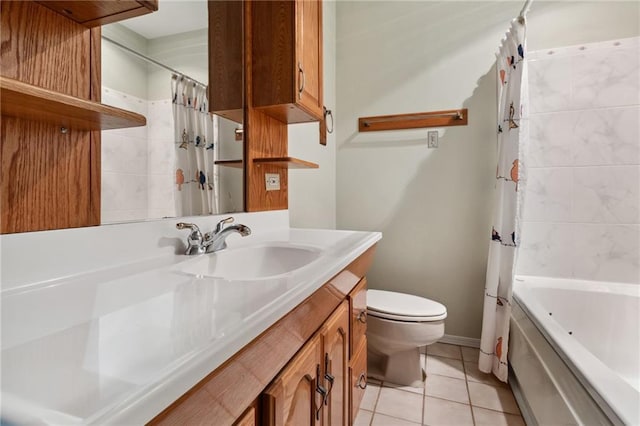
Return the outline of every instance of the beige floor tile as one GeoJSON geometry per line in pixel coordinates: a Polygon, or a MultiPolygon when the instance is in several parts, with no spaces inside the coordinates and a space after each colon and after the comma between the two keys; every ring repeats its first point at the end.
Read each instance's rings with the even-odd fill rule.
{"type": "Polygon", "coordinates": [[[465,347],[463,346],[461,347],[462,357],[465,362],[478,362],[479,354],[479,349],[477,348],[465,347]]]}
{"type": "MultiPolygon", "coordinates": [[[[421,423],[422,414],[423,396],[418,394],[385,387],[381,389],[379,400],[376,406],[375,415],[379,414],[378,413],[398,418],[417,423],[421,423]]],[[[374,425],[375,423],[375,416],[374,417],[374,425]]]]}
{"type": "Polygon", "coordinates": [[[469,404],[469,398],[467,390],[467,385],[465,380],[447,377],[445,376],[431,375],[426,379],[425,394],[427,396],[436,397],[458,402],[462,403],[469,404]]]}
{"type": "Polygon", "coordinates": [[[410,426],[421,425],[421,423],[417,423],[397,418],[392,417],[377,413],[375,413],[373,419],[372,426],[410,426]]]}
{"type": "Polygon", "coordinates": [[[461,360],[462,358],[461,354],[460,347],[456,345],[440,343],[436,343],[427,346],[427,355],[437,356],[461,360]]]}
{"type": "Polygon", "coordinates": [[[422,395],[424,394],[424,383],[423,381],[423,386],[419,387],[405,386],[399,385],[392,383],[388,382],[384,382],[382,387],[394,388],[392,389],[402,390],[408,392],[410,392],[422,395]]]}
{"type": "Polygon", "coordinates": [[[381,386],[375,384],[370,381],[368,381],[366,389],[363,398],[361,402],[360,409],[362,409],[370,411],[374,411],[378,397],[380,392],[381,386]]]}
{"type": "Polygon", "coordinates": [[[494,411],[477,407],[472,407],[475,420],[475,424],[478,426],[482,425],[493,426],[526,426],[521,416],[494,411]]]}
{"type": "Polygon", "coordinates": [[[426,397],[424,411],[424,424],[431,426],[473,426],[473,421],[470,405],[444,400],[437,398],[426,397]]]}
{"type": "Polygon", "coordinates": [[[457,378],[464,379],[465,377],[462,361],[448,358],[437,357],[428,355],[427,357],[426,368],[427,376],[434,374],[457,378]]]}
{"type": "Polygon", "coordinates": [[[496,376],[491,373],[487,373],[481,372],[478,368],[477,362],[464,362],[465,369],[467,380],[475,382],[485,383],[494,386],[509,386],[505,383],[500,381],[496,376]]]}
{"type": "Polygon", "coordinates": [[[373,415],[373,412],[360,409],[362,410],[359,410],[357,415],[354,421],[353,426],[369,426],[371,423],[373,415]]]}
{"type": "Polygon", "coordinates": [[[469,394],[472,405],[493,410],[515,414],[520,414],[516,401],[509,387],[495,387],[482,383],[472,382],[468,382],[469,394]]]}

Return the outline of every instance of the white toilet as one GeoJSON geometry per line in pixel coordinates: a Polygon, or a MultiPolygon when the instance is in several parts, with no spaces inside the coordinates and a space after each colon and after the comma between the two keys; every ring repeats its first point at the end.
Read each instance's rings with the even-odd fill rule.
{"type": "Polygon", "coordinates": [[[444,321],[447,315],[446,307],[439,303],[422,297],[401,293],[369,289],[367,293],[367,309],[368,375],[373,378],[407,386],[421,387],[424,379],[422,367],[420,360],[420,347],[434,343],[444,336],[444,321]]]}

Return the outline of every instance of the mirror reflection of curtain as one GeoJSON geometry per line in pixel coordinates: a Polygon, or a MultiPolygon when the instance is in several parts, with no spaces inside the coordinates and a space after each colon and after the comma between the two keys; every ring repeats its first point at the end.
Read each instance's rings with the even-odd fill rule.
{"type": "Polygon", "coordinates": [[[176,156],[175,171],[176,175],[174,190],[177,216],[218,214],[218,191],[215,161],[217,156],[217,142],[215,138],[217,131],[217,123],[213,115],[208,112],[207,88],[203,86],[174,75],[172,79],[172,95],[174,122],[174,139],[176,156]]]}

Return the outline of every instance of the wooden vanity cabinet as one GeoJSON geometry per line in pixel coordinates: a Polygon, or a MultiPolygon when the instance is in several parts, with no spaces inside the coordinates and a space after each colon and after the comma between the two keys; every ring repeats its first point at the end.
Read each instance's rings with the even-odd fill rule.
{"type": "Polygon", "coordinates": [[[322,363],[323,359],[322,344],[322,334],[316,334],[296,355],[268,388],[264,392],[262,396],[263,425],[268,426],[296,426],[300,425],[311,426],[321,425],[324,398],[327,391],[322,385],[322,363]]]}
{"type": "Polygon", "coordinates": [[[322,4],[322,0],[283,0],[281,1],[257,1],[252,3],[251,12],[252,27],[251,31],[252,43],[252,107],[285,123],[296,123],[323,120],[323,107],[322,4]]]}
{"type": "Polygon", "coordinates": [[[366,281],[363,276],[370,269],[375,249],[374,245],[267,330],[221,366],[206,377],[151,421],[150,425],[175,426],[187,424],[213,424],[223,426],[285,425],[296,426],[346,426],[352,424],[366,385],[366,340],[362,326],[354,331],[360,334],[357,351],[350,350],[354,332],[352,321],[354,306],[360,307],[363,300],[366,309],[366,281]]]}

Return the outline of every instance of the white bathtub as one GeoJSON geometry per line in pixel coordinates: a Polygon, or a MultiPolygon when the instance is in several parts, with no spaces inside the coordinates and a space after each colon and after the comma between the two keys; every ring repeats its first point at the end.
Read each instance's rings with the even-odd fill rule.
{"type": "MultiPolygon", "coordinates": [[[[519,311],[519,305],[560,358],[568,367],[609,420],[615,424],[621,422],[628,425],[640,425],[640,285],[546,278],[548,277],[517,276],[514,284],[515,312],[519,311]]],[[[576,391],[566,386],[570,380],[560,377],[551,377],[551,381],[557,386],[559,395],[571,397],[576,391]]],[[[574,414],[578,408],[569,403],[569,411],[574,414]]],[[[544,353],[544,349],[534,348],[528,352],[544,353]]],[[[574,416],[580,423],[585,419],[578,414],[574,416]]],[[[516,332],[527,329],[518,328],[516,318],[516,332]]],[[[553,370],[543,363],[545,371],[553,370]]],[[[522,341],[522,337],[516,337],[516,341],[522,341]]]]}

